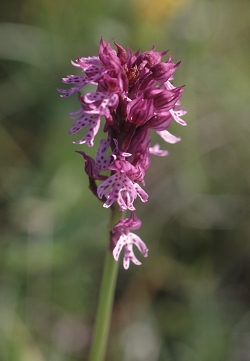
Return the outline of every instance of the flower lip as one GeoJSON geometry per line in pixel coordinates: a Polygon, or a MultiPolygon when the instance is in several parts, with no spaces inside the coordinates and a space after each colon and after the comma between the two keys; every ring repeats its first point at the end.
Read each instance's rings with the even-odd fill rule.
{"type": "Polygon", "coordinates": [[[123,265],[125,269],[129,269],[130,262],[132,262],[136,265],[141,265],[141,263],[136,257],[133,250],[133,244],[137,247],[143,257],[148,257],[148,249],[145,243],[141,239],[141,238],[129,230],[138,230],[141,226],[141,222],[133,212],[129,218],[125,218],[119,221],[113,228],[110,233],[111,237],[110,242],[112,252],[115,260],[118,261],[122,248],[124,248],[123,265]]]}

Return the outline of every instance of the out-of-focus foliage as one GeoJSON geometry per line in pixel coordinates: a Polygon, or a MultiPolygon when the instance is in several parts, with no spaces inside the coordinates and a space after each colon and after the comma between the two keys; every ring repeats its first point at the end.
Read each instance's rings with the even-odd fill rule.
{"type": "Polygon", "coordinates": [[[139,234],[149,247],[149,258],[144,260],[141,267],[132,266],[129,271],[120,270],[107,360],[140,361],[250,361],[250,208],[249,86],[250,80],[249,52],[250,32],[249,24],[250,0],[178,0],[131,1],[61,0],[9,0],[0,3],[0,146],[1,150],[0,229],[0,359],[4,361],[69,361],[86,360],[96,308],[104,255],[107,243],[107,227],[109,214],[89,191],[82,158],[73,151],[87,148],[72,145],[73,136],[67,134],[71,121],[67,119],[67,113],[78,109],[76,97],[62,101],[54,88],[61,87],[60,78],[74,71],[69,61],[79,56],[96,55],[101,35],[107,41],[113,38],[124,46],[148,51],[154,43],[159,51],[169,48],[174,60],[183,62],[176,72],[175,85],[187,84],[181,101],[189,111],[185,118],[189,125],[183,129],[174,123],[169,130],[183,139],[174,146],[161,144],[170,150],[170,156],[164,159],[153,158],[147,177],[146,189],[150,196],[147,204],[137,203],[138,216],[144,221],[139,234]]]}

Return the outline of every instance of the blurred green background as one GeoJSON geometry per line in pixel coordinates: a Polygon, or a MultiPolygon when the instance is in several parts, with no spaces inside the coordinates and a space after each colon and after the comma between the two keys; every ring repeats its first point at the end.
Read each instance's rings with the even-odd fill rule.
{"type": "Polygon", "coordinates": [[[249,124],[250,104],[249,98],[250,70],[250,4],[249,0],[112,0],[108,1],[86,0],[8,0],[0,3],[0,145],[1,151],[0,216],[0,361],[75,361],[87,359],[106,247],[109,213],[90,193],[82,159],[74,150],[85,150],[91,155],[97,150],[71,144],[80,136],[69,136],[68,131],[72,123],[67,113],[78,109],[77,96],[61,100],[55,87],[62,87],[61,78],[77,71],[69,62],[80,56],[97,56],[100,36],[107,41],[113,38],[125,48],[148,50],[155,44],[158,51],[169,49],[174,61],[183,61],[175,74],[175,86],[187,84],[181,101],[189,113],[183,118],[188,122],[188,128],[172,124],[169,130],[183,140],[174,146],[160,143],[171,152],[168,158],[154,157],[146,178],[146,189],[150,200],[145,204],[136,202],[137,214],[144,226],[137,232],[149,247],[149,256],[140,268],[133,265],[126,272],[120,266],[107,361],[250,361],[250,169],[249,124]]]}

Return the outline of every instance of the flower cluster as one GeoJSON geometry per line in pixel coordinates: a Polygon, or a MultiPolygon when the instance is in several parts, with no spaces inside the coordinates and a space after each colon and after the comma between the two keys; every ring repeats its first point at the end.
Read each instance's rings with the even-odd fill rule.
{"type": "Polygon", "coordinates": [[[157,134],[167,142],[172,144],[177,142],[181,139],[166,131],[173,119],[181,125],[187,125],[180,117],[186,113],[184,108],[180,106],[180,99],[184,86],[176,87],[172,85],[173,75],[179,64],[171,61],[171,55],[163,63],[161,59],[168,51],[156,52],[154,46],[151,51],[133,53],[130,48],[127,53],[125,49],[115,42],[116,51],[101,38],[99,56],[78,58],[76,62],[72,62],[73,66],[80,68],[85,75],[70,75],[62,79],[63,83],[74,85],[69,90],[57,89],[62,93],[61,97],[68,97],[77,92],[81,106],[79,110],[69,114],[75,121],[69,133],[73,134],[85,128],[86,132],[82,139],[73,143],[78,144],[87,143],[91,148],[94,144],[94,139],[100,127],[102,117],[104,121],[103,131],[107,134],[106,139],[101,140],[94,160],[83,151],[79,151],[85,162],[85,170],[89,178],[91,191],[101,200],[106,208],[117,202],[121,211],[131,210],[131,215],[117,223],[111,231],[111,244],[114,257],[117,261],[121,250],[125,247],[124,268],[128,269],[130,260],[137,265],[141,264],[134,255],[132,245],[136,245],[145,258],[147,254],[147,249],[141,238],[128,231],[140,228],[141,223],[134,213],[135,209],[134,202],[137,196],[145,203],[148,199],[148,195],[139,184],[145,185],[144,179],[146,171],[150,164],[150,155],[165,156],[169,153],[165,150],[161,150],[158,144],[151,147],[149,138],[151,130],[155,130],[157,134]],[[82,95],[79,91],[88,84],[93,84],[97,86],[96,91],[82,95]],[[111,170],[111,176],[105,175],[107,170],[111,170]],[[103,181],[98,186],[95,181],[103,181]]]}

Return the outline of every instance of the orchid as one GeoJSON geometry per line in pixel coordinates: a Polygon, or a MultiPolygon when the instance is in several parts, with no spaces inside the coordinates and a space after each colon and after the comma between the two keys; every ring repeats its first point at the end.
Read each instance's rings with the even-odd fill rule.
{"type": "Polygon", "coordinates": [[[137,245],[136,246],[144,257],[147,257],[148,250],[144,242],[135,234],[129,231],[131,230],[139,229],[141,226],[141,222],[133,212],[129,218],[125,218],[118,222],[113,228],[111,232],[112,236],[112,241],[114,245],[113,254],[115,260],[117,261],[119,257],[121,251],[124,246],[125,250],[123,261],[124,268],[127,269],[129,268],[130,261],[137,265],[141,265],[141,263],[134,254],[133,249],[133,245],[137,245]]]}
{"type": "Polygon", "coordinates": [[[120,45],[115,42],[116,51],[112,47],[101,38],[99,52],[99,56],[87,57],[79,57],[72,65],[81,69],[85,75],[70,75],[62,79],[63,83],[74,86],[68,89],[58,89],[61,93],[61,97],[65,98],[77,93],[80,104],[80,109],[69,114],[75,121],[69,132],[71,134],[85,130],[85,135],[74,144],[86,144],[91,148],[94,144],[95,138],[103,122],[103,133],[106,134],[106,139],[102,139],[94,159],[82,151],[77,152],[83,156],[85,164],[85,170],[89,178],[91,191],[102,201],[105,208],[109,208],[116,202],[119,206],[120,211],[131,211],[131,217],[120,220],[110,231],[110,242],[114,258],[117,262],[123,246],[125,250],[123,261],[124,269],[128,268],[131,261],[137,265],[141,264],[134,255],[131,245],[135,244],[145,258],[147,254],[147,248],[142,240],[136,235],[130,232],[130,229],[138,229],[141,224],[134,212],[136,209],[134,203],[138,196],[142,202],[148,201],[148,195],[144,189],[146,171],[150,165],[150,155],[167,156],[168,150],[161,150],[159,144],[150,145],[150,130],[154,131],[165,141],[172,144],[179,142],[180,138],[173,135],[167,130],[173,120],[184,127],[186,123],[180,118],[187,113],[180,103],[180,99],[183,91],[183,86],[176,87],[172,84],[173,74],[181,63],[174,63],[170,55],[165,62],[161,60],[168,51],[156,52],[154,47],[149,51],[133,53],[131,49],[127,51],[120,45]],[[80,90],[88,84],[96,85],[96,91],[82,95],[80,90]],[[107,171],[111,172],[108,177],[107,171]]]}

